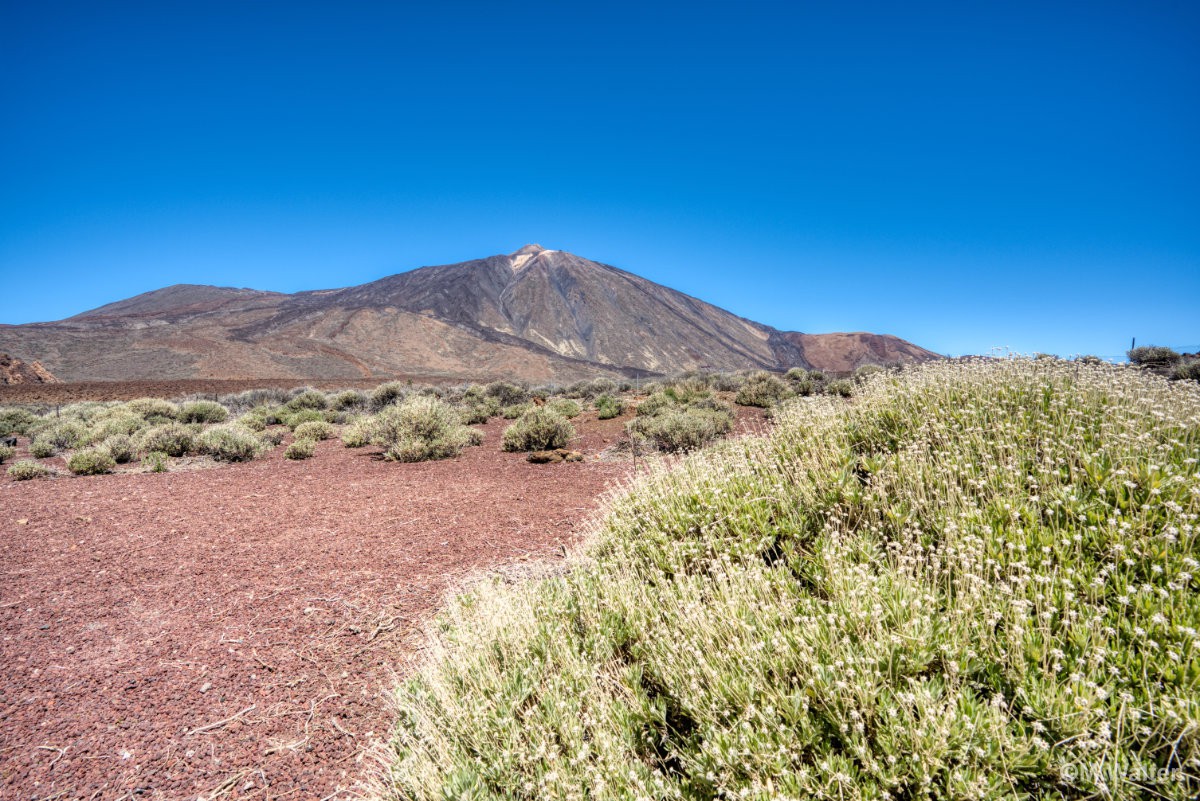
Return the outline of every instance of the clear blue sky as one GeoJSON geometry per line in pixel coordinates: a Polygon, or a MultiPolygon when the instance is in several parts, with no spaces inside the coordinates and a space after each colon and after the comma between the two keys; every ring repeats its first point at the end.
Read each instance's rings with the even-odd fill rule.
{"type": "Polygon", "coordinates": [[[81,2],[0,0],[0,266],[5,300],[0,322],[53,320],[144,291],[183,281],[289,291],[355,284],[411,268],[512,251],[532,241],[610,263],[779,328],[807,331],[860,330],[894,333],[944,353],[982,352],[994,347],[1119,356],[1135,334],[1141,343],[1190,344],[1200,340],[1200,2],[623,3],[81,2]]]}

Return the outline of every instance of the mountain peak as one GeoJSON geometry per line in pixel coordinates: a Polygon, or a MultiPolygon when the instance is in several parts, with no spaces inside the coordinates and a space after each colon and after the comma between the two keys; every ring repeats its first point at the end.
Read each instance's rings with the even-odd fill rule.
{"type": "Polygon", "coordinates": [[[526,245],[510,255],[514,257],[525,255],[536,255],[546,251],[547,250],[538,244],[534,243],[526,245]]]}
{"type": "Polygon", "coordinates": [[[520,271],[530,262],[541,255],[554,253],[557,251],[545,249],[538,244],[528,244],[509,256],[510,257],[514,271],[520,271]]]}

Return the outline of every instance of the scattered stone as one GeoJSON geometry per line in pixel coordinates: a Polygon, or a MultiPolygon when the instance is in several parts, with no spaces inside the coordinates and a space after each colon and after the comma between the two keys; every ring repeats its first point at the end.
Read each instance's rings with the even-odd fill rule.
{"type": "Polygon", "coordinates": [[[568,462],[580,462],[584,460],[582,453],[561,448],[551,450],[530,452],[527,457],[528,462],[538,464],[568,462]]]}
{"type": "Polygon", "coordinates": [[[211,690],[213,685],[209,682],[205,682],[199,689],[199,693],[206,693],[211,690]]]}

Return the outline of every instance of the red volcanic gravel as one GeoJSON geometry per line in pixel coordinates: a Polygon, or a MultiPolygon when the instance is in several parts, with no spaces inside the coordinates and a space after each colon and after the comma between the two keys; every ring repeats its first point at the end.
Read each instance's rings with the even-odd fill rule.
{"type": "Polygon", "coordinates": [[[575,541],[604,488],[632,470],[631,461],[591,459],[620,436],[624,420],[596,422],[590,413],[577,446],[590,458],[581,464],[533,465],[498,448],[504,419],[484,426],[485,442],[453,460],[416,464],[387,463],[335,441],[320,443],[314,460],[286,462],[279,447],[265,459],[213,469],[15,482],[0,478],[0,614],[3,681],[0,687],[0,797],[7,799],[328,799],[352,797],[355,783],[374,769],[366,747],[386,736],[391,721],[387,693],[421,649],[421,627],[454,584],[474,571],[527,559],[555,559],[575,541]]]}

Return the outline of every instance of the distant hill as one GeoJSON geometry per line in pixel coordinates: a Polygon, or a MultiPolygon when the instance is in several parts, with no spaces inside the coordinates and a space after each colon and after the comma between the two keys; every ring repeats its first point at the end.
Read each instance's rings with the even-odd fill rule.
{"type": "Polygon", "coordinates": [[[687,370],[783,369],[796,366],[841,372],[869,362],[916,362],[938,358],[937,354],[894,337],[869,334],[809,334],[782,332],[619,269],[560,251],[529,245],[515,252],[451,265],[424,267],[353,287],[291,294],[195,285],[176,285],[129,298],[56,322],[0,326],[0,349],[38,358],[63,380],[300,378],[305,379],[368,378],[418,374],[468,378],[517,377],[533,381],[558,380],[597,375],[667,374],[687,370]]]}
{"type": "Polygon", "coordinates": [[[848,333],[808,334],[796,332],[784,332],[782,336],[798,349],[803,359],[822,370],[837,372],[851,371],[866,364],[886,365],[893,363],[911,364],[938,359],[940,355],[895,336],[860,332],[848,333]]]}

